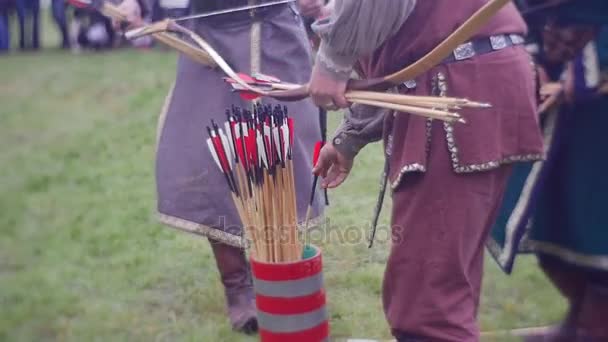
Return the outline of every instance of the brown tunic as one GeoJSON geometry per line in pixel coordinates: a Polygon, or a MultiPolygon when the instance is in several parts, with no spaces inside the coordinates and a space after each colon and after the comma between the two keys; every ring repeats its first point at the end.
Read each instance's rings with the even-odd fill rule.
{"type": "MultiPolygon", "coordinates": [[[[440,65],[416,78],[414,88],[400,86],[395,90],[418,95],[437,95],[461,97],[493,104],[492,109],[467,109],[461,111],[468,124],[448,124],[407,114],[372,110],[368,107],[354,107],[333,142],[342,151],[353,156],[367,140],[377,140],[383,135],[390,168],[389,177],[393,189],[392,228],[393,241],[384,280],[383,299],[385,314],[395,336],[402,338],[410,337],[433,341],[472,342],[479,339],[477,320],[483,265],[484,244],[502,198],[512,162],[542,159],[542,142],[538,120],[535,114],[535,85],[530,58],[522,46],[506,48],[463,61],[440,65]],[[383,129],[378,129],[381,120],[369,117],[385,116],[383,129]]],[[[384,76],[401,69],[426,54],[488,1],[484,0],[435,0],[417,2],[413,12],[397,32],[370,56],[361,60],[359,64],[365,78],[384,76]]],[[[501,34],[526,34],[526,26],[513,5],[509,3],[474,39],[501,34]]]]}

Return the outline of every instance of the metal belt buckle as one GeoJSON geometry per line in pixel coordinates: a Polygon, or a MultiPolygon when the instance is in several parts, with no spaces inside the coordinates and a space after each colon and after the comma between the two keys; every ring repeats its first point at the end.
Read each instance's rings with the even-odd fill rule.
{"type": "Polygon", "coordinates": [[[416,81],[412,79],[413,80],[408,80],[402,83],[408,89],[413,89],[417,87],[417,85],[416,81]]]}
{"type": "Polygon", "coordinates": [[[474,47],[473,42],[469,42],[461,45],[456,48],[453,52],[453,53],[455,60],[459,61],[471,58],[475,56],[476,54],[474,47]]]}
{"type": "Polygon", "coordinates": [[[510,34],[510,36],[509,36],[512,42],[512,43],[516,45],[525,43],[525,39],[521,36],[517,34],[510,34]]]}
{"type": "Polygon", "coordinates": [[[496,36],[490,36],[490,42],[493,50],[500,50],[506,48],[509,44],[505,35],[500,35],[496,36]]]}

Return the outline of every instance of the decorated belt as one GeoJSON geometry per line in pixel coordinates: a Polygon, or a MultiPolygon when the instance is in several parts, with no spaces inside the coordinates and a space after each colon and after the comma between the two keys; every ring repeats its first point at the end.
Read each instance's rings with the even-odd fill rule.
{"type": "MultiPolygon", "coordinates": [[[[461,44],[453,51],[451,55],[442,61],[442,64],[448,64],[465,60],[481,55],[501,50],[513,46],[525,44],[525,39],[523,36],[515,34],[504,34],[502,35],[496,35],[477,39],[461,44]]],[[[416,88],[417,84],[415,80],[409,80],[403,83],[406,88],[411,89],[416,88]]]]}
{"type": "Polygon", "coordinates": [[[507,48],[512,46],[524,44],[525,40],[522,36],[515,34],[504,34],[500,35],[496,35],[488,37],[476,39],[460,45],[454,50],[450,56],[443,60],[443,64],[446,64],[460,61],[472,58],[472,57],[489,53],[507,48]]]}

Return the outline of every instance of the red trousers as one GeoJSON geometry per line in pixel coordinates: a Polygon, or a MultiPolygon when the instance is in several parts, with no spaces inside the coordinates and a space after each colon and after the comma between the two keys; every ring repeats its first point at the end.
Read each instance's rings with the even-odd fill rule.
{"type": "Polygon", "coordinates": [[[511,168],[508,164],[489,171],[461,174],[457,174],[453,170],[442,123],[434,122],[426,172],[406,174],[393,195],[392,224],[392,245],[383,285],[383,301],[385,314],[395,336],[402,333],[412,336],[418,336],[423,341],[439,341],[468,342],[478,340],[479,332],[476,318],[478,309],[483,269],[484,245],[501,202],[511,168]]]}

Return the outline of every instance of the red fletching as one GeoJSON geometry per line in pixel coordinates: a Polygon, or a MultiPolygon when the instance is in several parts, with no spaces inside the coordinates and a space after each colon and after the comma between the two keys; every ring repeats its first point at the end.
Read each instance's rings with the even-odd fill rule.
{"type": "Polygon", "coordinates": [[[256,133],[254,129],[249,129],[249,134],[246,139],[246,146],[248,157],[249,157],[250,165],[255,165],[259,167],[258,152],[257,150],[256,133]]]}
{"type": "Polygon", "coordinates": [[[217,136],[213,138],[213,143],[215,147],[222,166],[224,172],[229,172],[230,168],[228,160],[222,144],[221,139],[219,136],[217,136]]]}
{"type": "Polygon", "coordinates": [[[257,99],[262,95],[249,91],[240,91],[239,94],[242,99],[246,101],[252,101],[257,99]]]}
{"type": "Polygon", "coordinates": [[[248,161],[247,161],[245,153],[247,152],[242,148],[244,147],[243,143],[246,143],[244,142],[242,137],[236,139],[236,151],[239,159],[242,163],[246,170],[248,171],[249,169],[248,165],[249,165],[248,161]]]}
{"type": "Polygon", "coordinates": [[[323,142],[319,141],[315,144],[313,155],[313,167],[316,166],[319,158],[321,149],[323,146],[323,142]]]}

